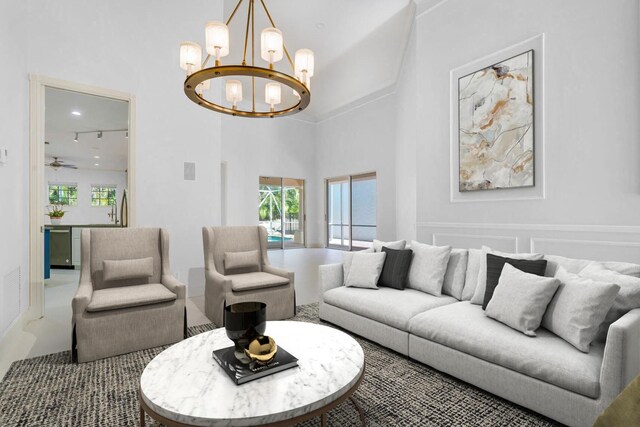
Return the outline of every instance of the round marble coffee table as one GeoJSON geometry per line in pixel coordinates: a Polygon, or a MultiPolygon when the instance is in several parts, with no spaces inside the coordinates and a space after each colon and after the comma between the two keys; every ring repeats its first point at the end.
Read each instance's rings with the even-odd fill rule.
{"type": "Polygon", "coordinates": [[[168,426],[213,426],[290,425],[321,415],[322,426],[326,424],[326,413],[347,399],[351,399],[364,426],[364,414],[352,396],[362,381],[365,369],[364,354],[360,345],[350,336],[336,329],[316,324],[292,321],[267,322],[266,335],[273,337],[276,342],[297,358],[299,366],[241,385],[236,385],[212,358],[212,351],[233,345],[223,328],[200,334],[178,343],[163,351],[148,364],[141,376],[139,389],[140,423],[144,426],[145,413],[157,421],[168,426]]]}

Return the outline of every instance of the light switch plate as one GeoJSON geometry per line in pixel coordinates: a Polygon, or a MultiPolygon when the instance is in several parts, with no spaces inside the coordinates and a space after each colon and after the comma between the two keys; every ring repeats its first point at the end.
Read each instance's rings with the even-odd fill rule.
{"type": "Polygon", "coordinates": [[[196,168],[196,164],[192,162],[184,162],[184,180],[189,180],[193,181],[195,180],[196,168]]]}
{"type": "Polygon", "coordinates": [[[0,147],[0,164],[5,164],[7,163],[8,153],[8,149],[5,147],[0,147]]]}

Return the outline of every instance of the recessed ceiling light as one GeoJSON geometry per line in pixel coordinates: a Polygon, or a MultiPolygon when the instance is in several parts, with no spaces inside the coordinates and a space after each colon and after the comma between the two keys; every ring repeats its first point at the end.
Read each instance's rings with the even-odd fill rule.
{"type": "Polygon", "coordinates": [[[96,156],[95,154],[94,159],[98,159],[101,157],[97,155],[96,156]]]}
{"type": "Polygon", "coordinates": [[[99,166],[99,163],[94,163],[94,166],[99,166]]]}
{"type": "Polygon", "coordinates": [[[317,23],[315,25],[317,29],[323,29],[325,28],[325,24],[321,22],[317,23]]]}
{"type": "Polygon", "coordinates": [[[83,114],[79,111],[75,110],[71,112],[72,115],[76,116],[80,116],[83,114]]]}

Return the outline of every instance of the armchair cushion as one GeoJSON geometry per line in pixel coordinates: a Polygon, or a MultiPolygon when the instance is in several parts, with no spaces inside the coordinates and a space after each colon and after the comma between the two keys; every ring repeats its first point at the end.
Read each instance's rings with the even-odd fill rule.
{"type": "Polygon", "coordinates": [[[269,273],[261,272],[253,272],[249,273],[237,274],[226,276],[231,279],[232,285],[232,289],[234,292],[238,292],[254,290],[279,286],[286,285],[290,283],[289,279],[269,273]]]}
{"type": "Polygon", "coordinates": [[[161,303],[176,300],[177,295],[169,290],[162,284],[146,284],[142,285],[137,285],[109,288],[94,291],[92,295],[90,303],[87,307],[87,311],[94,312],[119,309],[123,308],[161,303]]]}
{"type": "Polygon", "coordinates": [[[224,256],[225,270],[231,270],[240,268],[253,267],[260,267],[260,250],[250,250],[252,251],[234,252],[225,252],[224,256]]]}
{"type": "Polygon", "coordinates": [[[103,260],[103,281],[111,281],[129,279],[148,278],[153,275],[153,259],[151,256],[146,258],[119,260],[103,260]]]}

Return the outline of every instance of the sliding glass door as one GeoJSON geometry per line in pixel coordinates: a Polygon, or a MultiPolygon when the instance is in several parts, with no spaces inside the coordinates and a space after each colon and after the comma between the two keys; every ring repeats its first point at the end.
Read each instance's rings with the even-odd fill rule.
{"type": "Polygon", "coordinates": [[[373,240],[376,236],[376,173],[356,175],[327,179],[326,184],[326,192],[327,196],[326,207],[327,237],[327,246],[331,248],[347,250],[368,248],[372,246],[373,240]]]}
{"type": "Polygon", "coordinates": [[[259,193],[258,208],[259,224],[265,227],[268,232],[268,248],[273,249],[296,248],[305,247],[305,221],[306,215],[304,209],[304,180],[288,178],[259,177],[259,193]]]}

